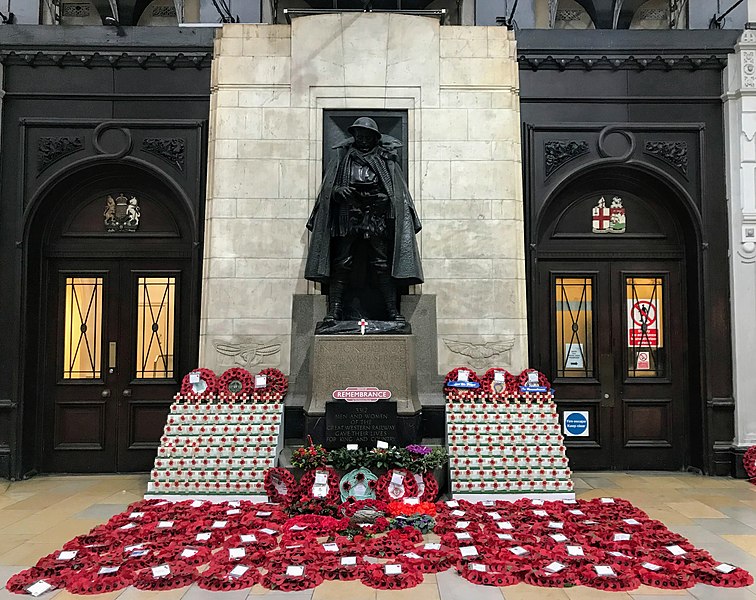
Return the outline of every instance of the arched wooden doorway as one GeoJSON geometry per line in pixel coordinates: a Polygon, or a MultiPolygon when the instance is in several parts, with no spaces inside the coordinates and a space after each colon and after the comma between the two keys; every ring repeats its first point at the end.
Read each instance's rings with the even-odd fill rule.
{"type": "Polygon", "coordinates": [[[195,220],[186,200],[144,165],[99,163],[60,180],[31,209],[35,211],[28,221],[27,318],[25,449],[34,451],[36,469],[45,472],[120,472],[148,470],[152,464],[170,405],[182,375],[196,364],[198,332],[197,303],[199,280],[195,220]]]}
{"type": "Polygon", "coordinates": [[[531,267],[538,282],[532,292],[531,352],[536,362],[554,382],[572,468],[584,470],[617,469],[647,469],[678,470],[691,463],[690,432],[701,427],[700,394],[696,369],[698,349],[698,230],[696,219],[670,185],[639,167],[607,166],[581,172],[556,191],[542,212],[531,267]]]}

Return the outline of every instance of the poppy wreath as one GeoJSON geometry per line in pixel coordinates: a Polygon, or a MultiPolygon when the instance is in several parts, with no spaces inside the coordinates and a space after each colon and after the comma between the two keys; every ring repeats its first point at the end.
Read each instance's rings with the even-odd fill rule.
{"type": "Polygon", "coordinates": [[[209,548],[205,546],[186,545],[182,543],[173,543],[157,552],[155,558],[161,563],[168,563],[176,561],[180,561],[191,566],[198,566],[207,563],[211,557],[211,552],[209,548]]]}
{"type": "MultiPolygon", "coordinates": [[[[431,472],[427,472],[422,475],[423,488],[422,492],[419,496],[420,501],[424,503],[435,503],[439,492],[439,486],[433,473],[431,472]]],[[[433,512],[427,512],[426,514],[436,515],[435,507],[433,512]]],[[[415,474],[416,484],[417,482],[417,476],[420,474],[415,474]]]]}
{"type": "Polygon", "coordinates": [[[287,566],[283,566],[282,568],[271,570],[266,573],[262,578],[261,583],[264,588],[271,590],[278,590],[286,592],[293,591],[299,591],[316,587],[323,581],[323,577],[320,572],[311,566],[304,566],[304,572],[302,576],[292,576],[286,575],[287,566]]]}
{"type": "Polygon", "coordinates": [[[254,389],[254,398],[259,401],[264,399],[264,394],[270,394],[269,400],[273,401],[277,398],[283,398],[286,394],[288,390],[288,381],[285,375],[279,370],[275,368],[265,368],[257,374],[266,377],[266,387],[263,389],[254,389]]]}
{"type": "Polygon", "coordinates": [[[414,543],[408,539],[402,536],[391,535],[400,530],[393,530],[382,537],[369,539],[364,548],[364,554],[372,557],[383,558],[388,558],[395,557],[405,552],[412,551],[414,547],[414,543]]]}
{"type": "Polygon", "coordinates": [[[481,389],[488,399],[504,402],[507,400],[508,396],[519,395],[518,378],[514,375],[503,369],[491,368],[480,378],[481,384],[481,389]],[[493,384],[495,380],[496,372],[504,372],[504,390],[500,392],[496,392],[493,388],[493,384]]]}
{"type": "Polygon", "coordinates": [[[739,567],[729,573],[724,573],[719,571],[712,565],[705,565],[695,568],[695,575],[698,582],[701,583],[718,587],[744,587],[754,584],[754,578],[749,572],[739,567]]]}
{"type": "Polygon", "coordinates": [[[170,569],[170,574],[162,577],[155,577],[151,568],[147,568],[139,571],[133,584],[137,589],[149,591],[160,591],[180,588],[190,585],[196,580],[198,573],[195,568],[180,562],[166,563],[170,569]]]}
{"type": "Polygon", "coordinates": [[[197,583],[199,588],[211,591],[229,591],[250,588],[260,581],[261,577],[258,569],[253,566],[239,564],[235,565],[224,564],[226,565],[217,564],[210,567],[198,578],[197,583]],[[242,570],[242,566],[247,569],[241,574],[232,573],[235,568],[237,573],[242,570]]]}
{"type": "Polygon", "coordinates": [[[22,594],[26,592],[26,588],[39,581],[43,580],[55,588],[60,588],[65,585],[65,581],[63,577],[52,573],[47,569],[36,567],[31,567],[11,576],[6,583],[6,589],[12,593],[22,594]]]}
{"type": "Polygon", "coordinates": [[[355,564],[344,565],[340,557],[333,556],[330,560],[323,561],[320,566],[320,570],[323,577],[326,580],[353,581],[361,578],[363,573],[363,568],[365,563],[361,556],[355,556],[355,564]]]}
{"type": "Polygon", "coordinates": [[[304,501],[315,500],[322,500],[331,505],[336,505],[340,504],[340,492],[339,490],[340,478],[335,470],[330,467],[320,467],[320,468],[308,470],[302,476],[299,483],[299,489],[300,499],[304,501]],[[325,497],[315,497],[313,488],[317,471],[327,472],[328,476],[327,481],[327,491],[325,497]]]}
{"type": "Polygon", "coordinates": [[[436,513],[436,509],[435,504],[428,502],[418,502],[417,504],[413,504],[402,502],[390,502],[388,505],[388,510],[392,516],[405,515],[427,515],[434,516],[436,513]]]}
{"type": "Polygon", "coordinates": [[[266,552],[253,547],[237,546],[239,547],[229,546],[223,548],[211,555],[210,562],[210,566],[219,567],[229,566],[229,568],[241,563],[248,564],[261,564],[265,563],[267,556],[266,552]],[[236,550],[244,552],[239,556],[232,556],[232,552],[236,550]]]}
{"type": "Polygon", "coordinates": [[[379,477],[375,485],[376,497],[381,500],[387,503],[408,498],[413,498],[418,496],[418,487],[413,475],[409,470],[400,468],[395,468],[389,470],[379,477]],[[404,475],[402,484],[403,488],[403,493],[395,496],[389,493],[390,484],[394,473],[400,473],[404,475]]]}
{"type": "Polygon", "coordinates": [[[347,556],[354,556],[360,553],[362,549],[362,544],[354,542],[342,536],[338,536],[335,538],[328,538],[328,542],[318,543],[314,546],[314,551],[317,555],[317,562],[320,564],[333,558],[347,556]],[[329,550],[324,547],[328,544],[336,544],[339,550],[329,550]]]}
{"type": "Polygon", "coordinates": [[[210,369],[202,368],[198,368],[185,375],[182,380],[180,394],[187,398],[196,399],[211,399],[218,393],[218,379],[215,373],[210,369]],[[196,393],[192,383],[190,383],[190,377],[192,373],[199,373],[200,378],[206,385],[206,389],[201,393],[196,393]]]}
{"type": "Polygon", "coordinates": [[[480,380],[476,372],[471,368],[462,366],[464,367],[457,367],[449,371],[446,376],[444,382],[444,392],[458,391],[458,388],[451,387],[447,384],[452,381],[458,381],[458,374],[460,370],[468,372],[468,381],[480,383],[480,380]]]}
{"type": "Polygon", "coordinates": [[[750,446],[746,451],[743,457],[743,461],[744,469],[748,477],[749,482],[756,485],[756,446],[750,446]]]}
{"type": "Polygon", "coordinates": [[[576,575],[572,569],[568,567],[555,573],[542,568],[533,570],[524,575],[523,581],[531,585],[541,587],[556,587],[561,588],[575,585],[578,581],[576,575]]]}
{"type": "Polygon", "coordinates": [[[545,375],[535,369],[530,368],[522,371],[518,378],[517,378],[519,386],[525,386],[529,385],[529,373],[533,372],[538,374],[538,384],[539,386],[547,388],[547,390],[551,390],[551,385],[549,381],[545,375]]]}
{"type": "Polygon", "coordinates": [[[266,556],[265,566],[268,570],[277,571],[285,570],[285,565],[296,565],[317,564],[318,560],[317,553],[311,546],[305,545],[297,545],[295,546],[285,547],[273,552],[269,552],[266,556]]]}
{"type": "Polygon", "coordinates": [[[243,547],[251,549],[249,550],[262,551],[272,549],[277,546],[277,542],[274,536],[258,531],[249,531],[244,534],[235,534],[225,539],[222,543],[225,547],[243,547]],[[254,535],[253,541],[246,541],[242,539],[242,535],[254,535]]]}
{"type": "Polygon", "coordinates": [[[397,590],[415,587],[423,582],[424,577],[422,572],[411,565],[403,563],[397,563],[401,568],[401,572],[396,574],[386,574],[386,570],[387,564],[366,564],[363,568],[363,573],[361,579],[362,583],[367,586],[375,589],[384,590],[397,590]]]}
{"type": "Polygon", "coordinates": [[[630,568],[622,567],[616,564],[608,564],[612,569],[616,575],[612,576],[605,576],[599,575],[595,570],[593,565],[580,568],[577,573],[577,578],[579,582],[586,586],[605,591],[626,591],[637,589],[641,584],[640,580],[630,568]]]}
{"type": "Polygon", "coordinates": [[[240,367],[233,367],[228,369],[222,374],[218,380],[218,390],[227,397],[237,400],[250,397],[254,390],[254,382],[253,375],[245,369],[240,367]],[[241,388],[235,392],[230,389],[231,382],[238,382],[241,388]]]}
{"type": "Polygon", "coordinates": [[[377,499],[365,499],[363,500],[349,500],[342,504],[340,508],[341,512],[345,517],[350,518],[354,516],[357,511],[369,509],[386,514],[388,511],[388,505],[387,503],[377,499]]]}
{"type": "Polygon", "coordinates": [[[199,528],[192,532],[186,537],[184,539],[193,546],[198,546],[208,547],[211,549],[215,548],[221,545],[226,537],[226,535],[221,529],[213,529],[209,526],[203,524],[204,528],[199,528]],[[205,534],[210,534],[209,538],[205,540],[203,538],[205,534]]]}
{"type": "Polygon", "coordinates": [[[363,534],[368,535],[374,535],[388,531],[390,529],[391,525],[390,521],[384,517],[378,517],[373,524],[359,524],[358,526],[363,534]]]}
{"type": "Polygon", "coordinates": [[[289,504],[299,497],[299,487],[293,475],[287,469],[280,467],[274,467],[266,470],[264,477],[264,488],[269,501],[273,503],[279,503],[285,505],[289,504]],[[285,490],[285,492],[280,491],[282,486],[285,490]],[[276,485],[276,479],[280,482],[276,485]]]}
{"type": "Polygon", "coordinates": [[[87,549],[76,549],[76,555],[70,559],[66,560],[58,558],[61,553],[60,551],[56,551],[45,556],[39,559],[35,566],[46,570],[50,575],[57,574],[70,570],[76,570],[88,566],[96,556],[92,552],[87,549]]]}
{"type": "Polygon", "coordinates": [[[515,585],[522,581],[522,577],[512,571],[508,571],[504,566],[492,566],[488,564],[482,564],[477,569],[472,566],[481,563],[467,563],[458,565],[457,569],[460,576],[474,584],[481,585],[501,587],[515,585]],[[486,570],[479,570],[481,568],[486,570]]]}
{"type": "Polygon", "coordinates": [[[113,565],[116,571],[101,573],[102,568],[108,569],[106,565],[96,564],[71,573],[66,578],[65,587],[71,594],[85,595],[102,594],[122,589],[131,585],[136,576],[133,570],[127,567],[117,565],[113,565]]]}
{"type": "Polygon", "coordinates": [[[431,549],[420,548],[414,551],[422,557],[422,562],[417,562],[416,566],[422,573],[436,573],[444,571],[454,566],[455,562],[453,558],[449,554],[448,549],[431,550],[431,549]]]}
{"type": "Polygon", "coordinates": [[[164,545],[168,545],[174,537],[181,537],[185,535],[190,522],[182,520],[154,521],[143,526],[139,533],[138,541],[157,541],[164,545]],[[160,523],[173,523],[166,527],[161,527],[160,523]]]}
{"type": "Polygon", "coordinates": [[[642,565],[636,568],[636,573],[642,584],[656,588],[674,590],[692,588],[696,583],[696,577],[691,573],[685,569],[681,569],[673,565],[659,565],[663,569],[655,571],[647,568],[642,565]]]}
{"type": "Polygon", "coordinates": [[[301,537],[302,533],[318,536],[331,534],[348,526],[348,519],[339,519],[328,516],[323,516],[312,514],[306,514],[290,518],[286,523],[284,527],[285,532],[292,532],[292,527],[306,527],[307,529],[301,531],[293,530],[293,532],[301,537]]]}

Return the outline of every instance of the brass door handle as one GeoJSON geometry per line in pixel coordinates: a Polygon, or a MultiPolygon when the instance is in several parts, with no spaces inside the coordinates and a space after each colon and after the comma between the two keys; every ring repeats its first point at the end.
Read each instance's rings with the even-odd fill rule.
{"type": "Polygon", "coordinates": [[[127,389],[129,388],[123,390],[122,395],[125,397],[131,397],[132,393],[131,389],[127,389]]]}
{"type": "Polygon", "coordinates": [[[101,396],[104,398],[109,398],[111,395],[111,391],[108,389],[106,389],[101,392],[101,396]]]}

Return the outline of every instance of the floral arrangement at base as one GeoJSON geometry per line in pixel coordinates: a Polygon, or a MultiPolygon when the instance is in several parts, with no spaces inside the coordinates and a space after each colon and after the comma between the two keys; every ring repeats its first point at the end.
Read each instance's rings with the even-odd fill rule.
{"type": "Polygon", "coordinates": [[[325,467],[328,461],[329,452],[321,445],[316,445],[312,443],[312,438],[308,436],[309,445],[300,447],[293,452],[291,460],[292,466],[303,469],[307,471],[314,469],[325,467]]]}

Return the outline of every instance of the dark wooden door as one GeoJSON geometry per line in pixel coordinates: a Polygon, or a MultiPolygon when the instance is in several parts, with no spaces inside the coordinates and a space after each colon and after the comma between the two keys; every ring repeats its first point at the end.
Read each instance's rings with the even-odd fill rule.
{"type": "Polygon", "coordinates": [[[85,472],[146,471],[151,467],[171,402],[182,370],[181,308],[188,305],[188,262],[181,260],[140,259],[57,259],[48,261],[47,275],[48,287],[44,379],[43,470],[57,472],[85,472]]]}
{"type": "Polygon", "coordinates": [[[538,344],[540,365],[547,371],[555,387],[565,440],[572,468],[582,470],[627,469],[679,469],[684,465],[687,451],[684,433],[686,429],[685,396],[687,387],[685,297],[681,261],[605,261],[555,260],[539,262],[539,304],[542,316],[538,344]]]}

